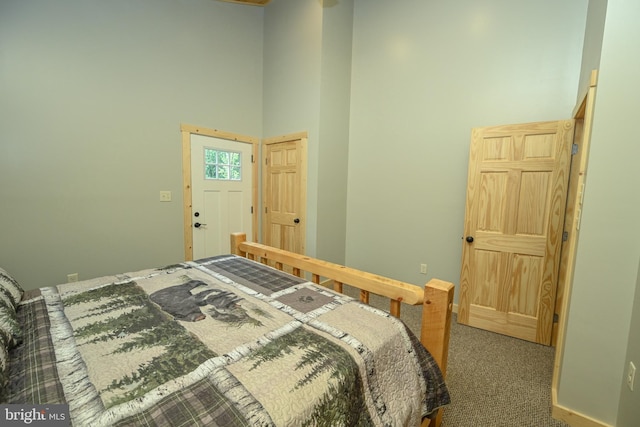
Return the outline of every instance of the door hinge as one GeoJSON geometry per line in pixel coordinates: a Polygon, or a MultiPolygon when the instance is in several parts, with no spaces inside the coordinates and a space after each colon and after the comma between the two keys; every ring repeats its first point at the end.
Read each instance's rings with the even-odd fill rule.
{"type": "Polygon", "coordinates": [[[553,318],[553,323],[558,323],[559,321],[559,315],[556,313],[554,313],[553,318]]]}
{"type": "Polygon", "coordinates": [[[251,206],[250,211],[251,215],[252,214],[254,213],[254,209],[253,206],[251,206]]]}
{"type": "Polygon", "coordinates": [[[266,208],[265,206],[265,212],[264,210],[265,214],[266,214],[268,210],[267,206],[266,208]]]}
{"type": "Polygon", "coordinates": [[[568,240],[568,231],[564,231],[562,237],[562,241],[565,242],[568,240]]]}
{"type": "Polygon", "coordinates": [[[572,145],[572,149],[571,154],[574,155],[578,153],[579,148],[578,144],[574,143],[572,145]]]}
{"type": "Polygon", "coordinates": [[[252,153],[251,158],[251,163],[254,163],[254,156],[252,153]]]}

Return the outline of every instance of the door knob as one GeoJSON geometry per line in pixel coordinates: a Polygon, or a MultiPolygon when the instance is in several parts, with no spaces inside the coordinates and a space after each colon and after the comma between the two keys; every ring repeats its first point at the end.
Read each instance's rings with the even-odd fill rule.
{"type": "Polygon", "coordinates": [[[300,224],[300,219],[299,218],[295,218],[294,221],[294,223],[298,224],[299,222],[300,224]]]}
{"type": "Polygon", "coordinates": [[[471,236],[467,236],[465,240],[469,243],[472,243],[474,240],[475,239],[471,236]]]}
{"type": "Polygon", "coordinates": [[[202,224],[198,222],[196,222],[195,224],[194,222],[194,227],[196,228],[200,228],[202,226],[206,226],[206,224],[202,224]]]}

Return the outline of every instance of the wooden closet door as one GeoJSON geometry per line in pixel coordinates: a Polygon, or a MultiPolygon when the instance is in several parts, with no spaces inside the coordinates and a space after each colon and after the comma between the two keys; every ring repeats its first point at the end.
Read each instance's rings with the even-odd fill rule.
{"type": "Polygon", "coordinates": [[[285,136],[264,141],[264,171],[263,186],[264,220],[263,231],[265,244],[289,251],[301,254],[305,254],[306,202],[306,136],[293,135],[295,137],[285,136]]]}
{"type": "Polygon", "coordinates": [[[551,336],[569,171],[574,124],[572,120],[488,127],[473,129],[470,153],[460,288],[461,292],[458,319],[460,323],[548,345],[551,336]]]}

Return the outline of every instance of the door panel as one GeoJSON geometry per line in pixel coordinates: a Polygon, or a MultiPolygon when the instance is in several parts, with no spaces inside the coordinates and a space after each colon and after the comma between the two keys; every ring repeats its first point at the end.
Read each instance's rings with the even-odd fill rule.
{"type": "Polygon", "coordinates": [[[465,237],[461,275],[461,292],[458,319],[461,323],[545,344],[550,341],[556,287],[573,131],[573,121],[559,121],[479,128],[473,130],[470,152],[469,171],[465,217],[465,237]]]}
{"type": "Polygon", "coordinates": [[[265,142],[264,199],[265,209],[264,240],[265,244],[301,254],[305,254],[306,200],[306,137],[289,139],[283,137],[265,142]]]}
{"type": "Polygon", "coordinates": [[[252,148],[251,144],[200,135],[191,135],[191,168],[193,226],[193,255],[195,259],[230,253],[229,235],[233,232],[245,232],[248,236],[252,236],[252,178],[253,170],[251,160],[252,148]],[[206,149],[240,153],[241,157],[241,178],[237,180],[213,179],[206,179],[204,170],[207,165],[204,154],[206,149]],[[196,222],[201,225],[196,227],[196,222]]]}
{"type": "Polygon", "coordinates": [[[214,254],[222,254],[223,249],[221,239],[216,237],[222,235],[223,230],[223,216],[220,208],[222,203],[222,193],[219,191],[209,191],[199,191],[200,196],[204,198],[204,204],[196,203],[196,213],[201,211],[201,217],[206,219],[206,225],[201,227],[199,230],[194,230],[194,253],[195,259],[206,257],[207,253],[214,254]]]}

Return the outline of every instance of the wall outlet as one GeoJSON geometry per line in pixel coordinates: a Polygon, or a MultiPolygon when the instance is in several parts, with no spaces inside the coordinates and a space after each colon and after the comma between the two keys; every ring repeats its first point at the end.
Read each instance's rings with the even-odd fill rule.
{"type": "Polygon", "coordinates": [[[72,273],[67,275],[67,281],[68,283],[77,282],[79,277],[78,274],[79,273],[72,273]]]}
{"type": "Polygon", "coordinates": [[[427,274],[427,264],[422,263],[424,264],[420,264],[420,273],[423,274],[427,274]]]}
{"type": "Polygon", "coordinates": [[[633,362],[629,362],[629,365],[627,374],[626,379],[627,385],[631,391],[633,391],[635,378],[636,368],[633,362]]]}

